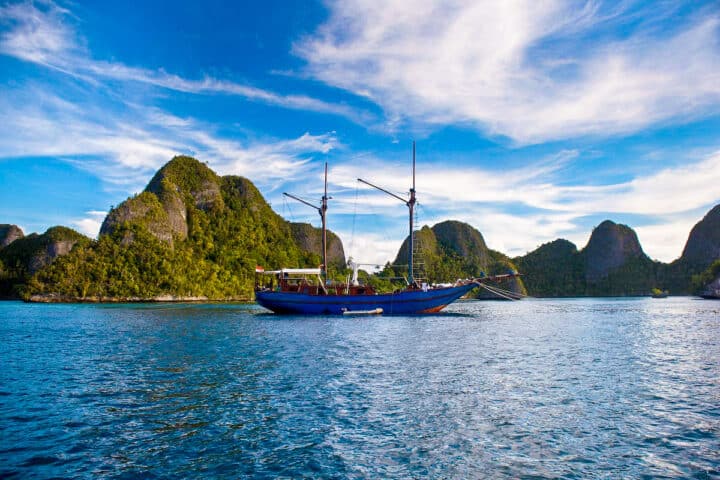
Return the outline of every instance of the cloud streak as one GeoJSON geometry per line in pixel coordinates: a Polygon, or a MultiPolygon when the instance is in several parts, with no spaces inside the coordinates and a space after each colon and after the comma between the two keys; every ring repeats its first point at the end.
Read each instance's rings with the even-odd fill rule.
{"type": "Polygon", "coordinates": [[[358,123],[367,123],[373,118],[370,114],[345,104],[333,103],[300,94],[281,94],[252,86],[206,76],[201,79],[188,79],[166,72],[162,69],[154,70],[129,66],[118,62],[109,62],[92,59],[82,39],[67,22],[70,12],[51,2],[40,6],[30,3],[13,4],[0,8],[0,20],[5,28],[0,37],[0,53],[60,71],[91,83],[107,79],[128,82],[136,82],[185,93],[229,95],[284,108],[339,115],[358,123]]]}
{"type": "MultiPolygon", "coordinates": [[[[294,51],[308,62],[308,74],[324,82],[372,99],[384,108],[390,125],[440,126],[448,124],[471,125],[489,133],[506,136],[522,144],[590,135],[603,136],[628,133],[667,121],[681,121],[715,112],[720,104],[720,13],[708,7],[669,32],[655,33],[653,23],[678,23],[669,11],[666,17],[644,10],[654,21],[631,27],[633,3],[625,1],[626,11],[598,2],[579,3],[571,0],[494,2],[423,1],[408,7],[404,1],[340,0],[330,4],[331,18],[312,36],[296,43],[294,51]],[[627,30],[623,38],[608,34],[609,26],[627,30]]],[[[668,9],[663,5],[643,7],[658,10],[668,9]]]]}
{"type": "Polygon", "coordinates": [[[58,157],[93,173],[112,187],[132,192],[142,188],[152,174],[176,154],[192,154],[208,162],[212,168],[222,174],[232,174],[248,176],[267,189],[281,181],[287,181],[305,174],[303,166],[316,155],[325,155],[339,145],[333,133],[315,135],[308,133],[293,139],[267,139],[251,141],[225,138],[213,133],[214,127],[193,118],[181,118],[157,109],[123,104],[121,108],[95,107],[66,100],[40,87],[27,86],[0,99],[0,122],[14,127],[0,130],[0,158],[19,157],[58,157]]]}

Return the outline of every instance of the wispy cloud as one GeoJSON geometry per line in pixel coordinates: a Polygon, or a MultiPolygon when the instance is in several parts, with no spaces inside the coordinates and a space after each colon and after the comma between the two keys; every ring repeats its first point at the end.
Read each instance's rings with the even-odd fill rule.
{"type": "Polygon", "coordinates": [[[33,4],[29,2],[4,5],[0,9],[0,24],[5,28],[0,38],[0,52],[28,61],[44,64],[51,64],[56,58],[79,53],[79,43],[73,30],[60,20],[70,12],[52,3],[33,4]]]}
{"type": "Polygon", "coordinates": [[[192,118],[182,118],[156,109],[127,106],[122,109],[109,109],[105,102],[102,108],[76,104],[39,88],[26,87],[0,100],[0,121],[15,128],[0,130],[0,157],[45,156],[59,157],[93,173],[107,183],[129,191],[136,191],[146,183],[154,171],[178,154],[191,154],[208,162],[212,168],[222,174],[246,175],[267,189],[281,180],[288,181],[303,173],[302,166],[316,155],[324,155],[338,145],[334,133],[315,135],[308,133],[294,139],[276,139],[246,140],[222,137],[214,133],[214,126],[192,118]]]}
{"type": "Polygon", "coordinates": [[[624,183],[595,186],[550,187],[548,190],[549,198],[535,203],[537,207],[563,211],[639,214],[643,215],[674,214],[691,211],[719,200],[720,196],[717,186],[720,181],[720,150],[680,167],[662,169],[656,172],[636,178],[624,183]]]}
{"type": "Polygon", "coordinates": [[[318,112],[343,116],[359,123],[368,123],[372,118],[370,114],[345,104],[329,102],[301,94],[283,94],[227,80],[204,76],[200,79],[189,79],[167,72],[161,68],[155,70],[130,66],[117,62],[111,62],[93,59],[85,45],[85,41],[69,24],[70,12],[49,1],[40,5],[27,2],[0,7],[0,24],[4,27],[0,39],[0,53],[23,60],[43,65],[92,83],[108,79],[129,82],[136,82],[185,93],[230,95],[285,108],[318,112]]]}
{"type": "Polygon", "coordinates": [[[720,104],[720,14],[715,6],[697,7],[698,15],[679,20],[671,16],[676,12],[664,3],[639,7],[633,2],[614,4],[592,1],[582,3],[571,1],[462,2],[439,0],[416,2],[410,8],[405,1],[340,0],[330,4],[331,18],[313,35],[295,44],[295,52],[308,61],[307,73],[327,83],[372,99],[384,107],[390,128],[409,123],[414,126],[457,124],[474,125],[489,133],[507,136],[522,144],[587,135],[608,135],[633,132],[653,124],[716,112],[720,104]],[[657,23],[667,26],[658,34],[654,27],[657,23]]]}

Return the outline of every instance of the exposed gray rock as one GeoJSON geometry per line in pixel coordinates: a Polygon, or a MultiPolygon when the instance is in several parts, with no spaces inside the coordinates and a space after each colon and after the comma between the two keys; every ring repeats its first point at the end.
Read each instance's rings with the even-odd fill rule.
{"type": "MultiPolygon", "coordinates": [[[[116,229],[125,224],[129,224],[135,222],[140,222],[147,226],[149,232],[162,241],[166,242],[171,245],[173,244],[173,232],[167,213],[155,195],[151,193],[145,192],[137,196],[130,198],[122,203],[117,208],[112,209],[103,222],[100,231],[100,235],[108,235],[113,233],[116,229]]],[[[125,235],[123,240],[132,241],[132,236],[125,235]]]]}
{"type": "Polygon", "coordinates": [[[46,245],[44,251],[39,251],[31,258],[28,267],[29,274],[33,274],[45,266],[48,265],[58,257],[69,253],[78,241],[76,240],[61,240],[57,241],[52,241],[46,245]]]}
{"type": "Polygon", "coordinates": [[[10,224],[0,224],[0,248],[4,247],[16,240],[24,237],[24,233],[18,226],[10,224]]]}
{"type": "Polygon", "coordinates": [[[585,256],[585,274],[587,282],[593,283],[606,277],[611,271],[624,265],[630,258],[641,257],[647,258],[641,247],[636,234],[630,227],[607,220],[596,227],[593,231],[589,241],[583,252],[585,256]]]}
{"type": "Polygon", "coordinates": [[[715,260],[720,258],[720,205],[717,205],[707,213],[703,219],[695,225],[691,231],[681,257],[680,260],[688,265],[702,269],[706,268],[715,260]]]}
{"type": "MultiPolygon", "coordinates": [[[[322,256],[322,230],[307,223],[290,223],[291,230],[294,240],[301,249],[322,256]]],[[[346,262],[343,245],[339,237],[329,230],[327,233],[327,249],[328,263],[344,267],[346,262]]]]}

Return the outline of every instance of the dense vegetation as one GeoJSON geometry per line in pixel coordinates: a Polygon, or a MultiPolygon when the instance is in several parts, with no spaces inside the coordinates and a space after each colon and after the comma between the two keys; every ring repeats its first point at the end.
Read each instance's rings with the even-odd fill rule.
{"type": "Polygon", "coordinates": [[[69,228],[61,226],[49,228],[43,235],[34,233],[16,240],[0,250],[0,298],[17,296],[25,285],[35,273],[50,263],[57,256],[67,253],[75,246],[87,245],[91,243],[90,239],[69,228]]]}
{"type": "Polygon", "coordinates": [[[665,265],[647,258],[637,257],[631,257],[621,266],[608,273],[605,277],[594,282],[588,282],[587,287],[584,294],[590,296],[633,296],[650,294],[653,288],[666,288],[660,279],[660,271],[665,265]]]}
{"type": "Polygon", "coordinates": [[[720,283],[720,258],[714,262],[703,272],[692,277],[692,285],[694,293],[699,294],[706,290],[710,284],[715,282],[720,283]]]}
{"type": "Polygon", "coordinates": [[[564,239],[559,239],[542,245],[534,251],[524,256],[515,259],[519,269],[523,274],[526,287],[531,295],[546,297],[563,297],[585,295],[586,285],[584,271],[584,260],[574,244],[564,239]]]}
{"type": "Polygon", "coordinates": [[[103,226],[99,240],[75,249],[36,275],[28,285],[26,295],[50,293],[73,298],[149,298],[166,295],[218,299],[250,299],[256,265],[293,267],[316,266],[321,263],[319,255],[300,248],[294,238],[290,224],[273,212],[254,185],[247,179],[235,176],[220,177],[198,161],[189,157],[176,157],[155,175],[144,192],[130,199],[111,211],[103,226]]]}
{"type": "Polygon", "coordinates": [[[635,234],[629,227],[605,221],[594,230],[587,247],[580,251],[571,242],[561,239],[544,244],[534,251],[515,259],[524,276],[530,294],[544,297],[649,295],[653,289],[668,290],[673,294],[689,294],[692,290],[690,283],[691,276],[702,270],[682,258],[670,264],[653,261],[644,254],[635,234]]]}
{"type": "MultiPolygon", "coordinates": [[[[415,234],[416,250],[423,265],[415,271],[415,276],[421,278],[429,283],[453,282],[458,279],[503,274],[518,270],[513,261],[501,253],[488,249],[481,234],[470,225],[456,221],[444,221],[430,228],[425,226],[415,234]]],[[[407,264],[409,240],[405,239],[391,268],[387,268],[383,275],[390,276],[403,276],[407,274],[407,264]]],[[[521,279],[514,279],[502,287],[525,295],[526,291],[521,279]]],[[[485,291],[476,291],[473,295],[486,297],[485,291]]]]}

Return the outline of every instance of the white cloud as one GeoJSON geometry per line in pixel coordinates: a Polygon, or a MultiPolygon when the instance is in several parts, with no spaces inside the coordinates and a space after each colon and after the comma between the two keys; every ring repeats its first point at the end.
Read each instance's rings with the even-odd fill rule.
{"type": "Polygon", "coordinates": [[[25,60],[37,63],[48,64],[59,55],[64,55],[79,49],[77,40],[72,29],[56,20],[69,12],[51,3],[43,5],[39,8],[31,3],[17,3],[0,7],[0,22],[11,27],[0,35],[0,52],[25,60]]]}
{"type": "MultiPolygon", "coordinates": [[[[470,2],[430,0],[408,4],[403,1],[342,0],[330,4],[331,17],[316,33],[295,45],[295,52],[307,61],[309,74],[331,85],[371,98],[385,109],[389,126],[396,128],[402,119],[417,125],[471,124],[494,134],[506,135],[520,143],[533,143],[553,139],[632,132],[659,122],[717,111],[720,101],[720,17],[715,10],[655,35],[651,27],[628,29],[622,12],[599,2],[578,3],[570,0],[539,2],[531,0],[470,2]],[[608,27],[629,31],[625,38],[607,34],[608,27]]],[[[649,5],[644,13],[655,18],[665,6],[649,5]]]]}
{"type": "Polygon", "coordinates": [[[70,223],[80,232],[92,238],[97,238],[103,221],[108,212],[102,211],[96,211],[94,210],[85,212],[88,216],[84,218],[74,220],[70,223]]]}
{"type": "Polygon", "coordinates": [[[693,226],[701,219],[702,213],[700,217],[689,215],[683,215],[676,218],[661,218],[658,224],[635,227],[639,240],[646,254],[652,258],[667,262],[674,260],[680,256],[693,226]]]}
{"type": "Polygon", "coordinates": [[[593,213],[625,213],[647,215],[662,215],[682,213],[698,209],[720,199],[718,187],[720,183],[720,150],[684,166],[663,169],[643,177],[639,177],[624,183],[593,187],[578,186],[558,188],[553,186],[551,190],[554,197],[545,202],[537,202],[536,206],[558,210],[593,213]]]}
{"type": "Polygon", "coordinates": [[[389,261],[393,261],[404,239],[390,239],[380,234],[366,232],[359,228],[354,234],[350,232],[342,231],[336,232],[343,241],[346,258],[353,257],[354,261],[361,264],[361,269],[368,271],[374,271],[376,265],[384,266],[389,261]]]}
{"type": "Polygon", "coordinates": [[[488,247],[512,257],[522,255],[538,247],[542,244],[558,238],[566,238],[582,248],[586,239],[584,232],[580,232],[577,225],[578,215],[552,212],[529,214],[516,214],[508,213],[496,207],[484,205],[476,205],[457,208],[450,212],[445,211],[441,214],[429,220],[429,225],[448,219],[458,220],[470,224],[480,231],[488,247]]]}

